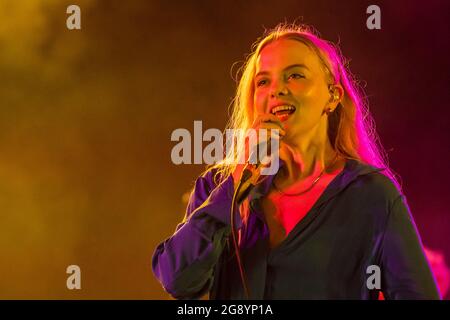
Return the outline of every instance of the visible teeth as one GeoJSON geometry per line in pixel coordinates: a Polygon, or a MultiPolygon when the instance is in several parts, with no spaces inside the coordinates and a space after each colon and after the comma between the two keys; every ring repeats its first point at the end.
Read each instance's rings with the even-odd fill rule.
{"type": "Polygon", "coordinates": [[[290,105],[283,105],[275,107],[271,110],[272,115],[273,114],[275,114],[277,112],[286,110],[290,110],[295,111],[295,107],[294,107],[290,105]]]}

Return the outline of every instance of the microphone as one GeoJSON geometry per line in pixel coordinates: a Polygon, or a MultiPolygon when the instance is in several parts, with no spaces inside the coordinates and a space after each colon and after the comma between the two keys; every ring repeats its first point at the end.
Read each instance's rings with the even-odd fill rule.
{"type": "Polygon", "coordinates": [[[270,150],[271,144],[271,139],[262,142],[257,145],[245,165],[238,183],[239,189],[239,194],[237,195],[237,199],[238,203],[242,202],[248,195],[251,190],[256,186],[256,183],[261,174],[261,169],[259,168],[263,165],[261,157],[256,157],[257,160],[255,160],[255,154],[258,154],[258,150],[260,156],[264,154],[268,156],[267,150],[270,150]],[[254,161],[250,161],[253,159],[254,161]]]}

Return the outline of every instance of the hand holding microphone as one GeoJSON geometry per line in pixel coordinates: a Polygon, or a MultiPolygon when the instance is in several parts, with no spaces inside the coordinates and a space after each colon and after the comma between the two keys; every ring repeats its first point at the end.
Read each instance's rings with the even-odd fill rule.
{"type": "Polygon", "coordinates": [[[273,147],[270,142],[273,139],[281,140],[285,135],[285,131],[281,122],[275,115],[268,113],[259,115],[255,120],[252,127],[253,131],[257,133],[257,141],[254,146],[249,144],[249,140],[246,138],[245,151],[245,158],[246,160],[244,164],[239,163],[233,173],[233,177],[235,189],[240,186],[237,198],[238,200],[242,200],[254,185],[256,185],[263,169],[267,169],[266,163],[262,163],[262,159],[257,156],[265,155],[269,156],[274,154],[274,150],[271,148],[278,148],[279,142],[273,147]],[[277,129],[280,135],[274,134],[271,130],[277,129]]]}

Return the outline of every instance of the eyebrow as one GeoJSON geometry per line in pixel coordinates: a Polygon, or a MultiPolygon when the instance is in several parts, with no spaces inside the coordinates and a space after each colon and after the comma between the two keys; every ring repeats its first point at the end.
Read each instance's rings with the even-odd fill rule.
{"type": "MultiPolygon", "coordinates": [[[[297,67],[307,69],[309,72],[309,68],[306,65],[302,64],[293,64],[284,68],[283,71],[285,71],[289,69],[297,67]]],[[[267,71],[259,71],[255,76],[255,78],[261,75],[269,74],[269,72],[267,71]]]]}

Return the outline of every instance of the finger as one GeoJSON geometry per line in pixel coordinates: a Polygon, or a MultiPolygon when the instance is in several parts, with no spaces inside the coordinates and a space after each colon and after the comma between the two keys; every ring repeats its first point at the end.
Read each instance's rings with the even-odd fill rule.
{"type": "Polygon", "coordinates": [[[253,125],[253,128],[257,130],[262,128],[263,129],[276,129],[280,130],[280,134],[283,135],[286,133],[283,126],[281,122],[276,116],[269,114],[263,114],[256,118],[253,125]]]}
{"type": "Polygon", "coordinates": [[[279,118],[274,115],[269,113],[264,113],[266,114],[262,114],[258,117],[256,118],[258,119],[260,123],[274,123],[278,125],[281,129],[284,129],[282,122],[279,119],[279,118]]]}
{"type": "Polygon", "coordinates": [[[285,130],[279,127],[277,124],[269,122],[263,122],[265,123],[261,123],[257,128],[254,129],[259,130],[259,129],[268,130],[276,130],[281,134],[279,135],[283,135],[285,134],[285,130]]]}

